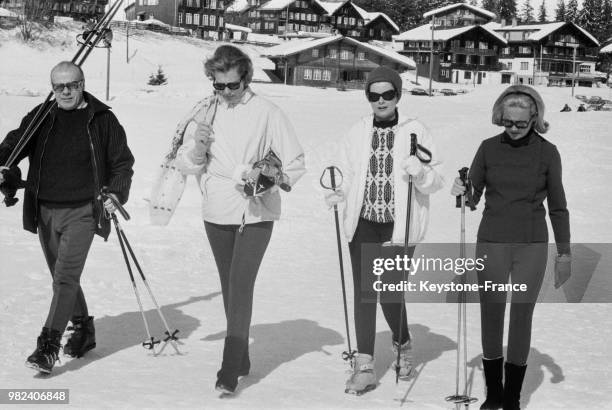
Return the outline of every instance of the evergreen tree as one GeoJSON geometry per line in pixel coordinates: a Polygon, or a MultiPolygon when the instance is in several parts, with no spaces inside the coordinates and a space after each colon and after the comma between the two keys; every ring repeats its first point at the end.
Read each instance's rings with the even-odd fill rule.
{"type": "Polygon", "coordinates": [[[534,12],[533,8],[530,3],[530,0],[524,0],[523,9],[522,7],[520,18],[523,23],[529,23],[534,21],[534,16],[533,12],[534,12]]]}
{"type": "Polygon", "coordinates": [[[150,75],[148,83],[150,85],[163,85],[167,83],[167,78],[163,72],[162,68],[163,67],[159,66],[158,67],[157,73],[153,74],[150,75]]]}
{"type": "Polygon", "coordinates": [[[576,23],[578,22],[578,1],[576,0],[569,0],[566,6],[566,17],[565,21],[576,23]]]}
{"type": "Polygon", "coordinates": [[[517,17],[516,14],[516,0],[500,0],[499,5],[499,18],[507,21],[511,21],[512,19],[517,17]]]}
{"type": "Polygon", "coordinates": [[[579,13],[578,24],[594,36],[600,40],[603,34],[602,19],[602,15],[603,7],[602,0],[583,0],[583,6],[579,13]]]}
{"type": "Polygon", "coordinates": [[[469,4],[473,6],[479,7],[478,6],[478,0],[469,0],[468,3],[469,4]]]}
{"type": "Polygon", "coordinates": [[[542,0],[542,2],[539,8],[538,15],[538,22],[546,22],[547,13],[546,9],[545,2],[546,1],[542,0]]]}
{"type": "Polygon", "coordinates": [[[557,7],[555,11],[555,21],[560,21],[558,22],[566,21],[566,12],[565,1],[563,0],[558,0],[557,7]]]}
{"type": "Polygon", "coordinates": [[[480,6],[484,9],[492,12],[498,14],[498,0],[482,0],[482,5],[480,6]]]}
{"type": "Polygon", "coordinates": [[[612,37],[612,0],[604,0],[602,7],[602,22],[603,34],[601,40],[606,41],[612,37]]]}

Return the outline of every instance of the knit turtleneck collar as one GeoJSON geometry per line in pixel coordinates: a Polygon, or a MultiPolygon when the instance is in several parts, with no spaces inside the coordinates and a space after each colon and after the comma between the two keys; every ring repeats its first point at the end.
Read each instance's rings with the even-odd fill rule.
{"type": "Polygon", "coordinates": [[[382,120],[377,119],[374,115],[373,122],[373,126],[379,128],[389,128],[394,126],[398,124],[398,119],[399,117],[397,108],[396,107],[394,116],[392,119],[382,120]]]}

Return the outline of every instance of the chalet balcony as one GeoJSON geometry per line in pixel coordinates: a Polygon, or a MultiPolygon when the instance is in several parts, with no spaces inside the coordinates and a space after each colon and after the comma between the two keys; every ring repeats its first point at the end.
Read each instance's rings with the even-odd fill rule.
{"type": "Polygon", "coordinates": [[[455,63],[454,63],[452,63],[450,68],[454,69],[474,71],[500,71],[505,67],[500,63],[490,64],[486,65],[482,64],[455,63]]]}
{"type": "Polygon", "coordinates": [[[497,55],[497,52],[493,49],[466,48],[456,47],[451,47],[450,52],[457,54],[475,55],[484,56],[493,56],[497,55]]]}

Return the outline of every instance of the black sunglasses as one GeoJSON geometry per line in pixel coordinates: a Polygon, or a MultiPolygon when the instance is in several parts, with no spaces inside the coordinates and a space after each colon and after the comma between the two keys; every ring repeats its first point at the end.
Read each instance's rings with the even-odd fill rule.
{"type": "Polygon", "coordinates": [[[227,83],[223,83],[213,82],[213,88],[216,90],[221,91],[225,89],[226,87],[231,90],[235,90],[239,89],[244,78],[243,76],[239,81],[235,82],[227,83]]]}
{"type": "Polygon", "coordinates": [[[518,129],[523,129],[527,128],[533,119],[537,114],[533,114],[528,121],[515,121],[504,119],[501,120],[503,126],[507,128],[511,128],[514,126],[518,129]]]}
{"type": "Polygon", "coordinates": [[[382,93],[368,92],[367,97],[370,102],[378,102],[381,97],[386,101],[390,101],[396,97],[396,91],[394,90],[389,90],[382,93]]]}
{"type": "Polygon", "coordinates": [[[75,81],[66,83],[52,83],[52,87],[53,91],[58,92],[62,92],[66,87],[70,91],[74,91],[82,86],[82,81],[84,80],[77,80],[79,81],[75,81]]]}

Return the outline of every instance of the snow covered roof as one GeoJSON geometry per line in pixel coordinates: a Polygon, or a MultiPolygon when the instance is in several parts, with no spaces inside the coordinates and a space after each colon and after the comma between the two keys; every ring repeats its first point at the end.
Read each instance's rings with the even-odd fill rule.
{"type": "Polygon", "coordinates": [[[511,26],[502,26],[498,23],[491,22],[484,25],[495,31],[526,31],[530,32],[526,40],[539,41],[558,30],[569,23],[574,26],[587,37],[596,44],[599,45],[599,41],[587,31],[574,23],[568,22],[554,22],[538,24],[530,24],[511,26]]]}
{"type": "Polygon", "coordinates": [[[413,59],[404,56],[392,50],[387,49],[358,41],[352,38],[338,35],[328,37],[319,39],[310,39],[290,41],[280,45],[272,47],[266,50],[262,56],[270,58],[277,57],[287,57],[301,52],[310,49],[342,40],[357,46],[367,49],[367,50],[387,58],[410,69],[415,69],[416,65],[413,59]]]}
{"type": "Polygon", "coordinates": [[[150,18],[148,19],[143,21],[137,20],[131,21],[138,24],[150,25],[154,25],[164,27],[171,27],[170,25],[163,22],[154,18],[150,18]]]}
{"type": "Polygon", "coordinates": [[[252,32],[252,29],[247,27],[240,26],[228,23],[225,23],[225,28],[229,30],[236,31],[238,31],[250,33],[252,32]]]}
{"type": "Polygon", "coordinates": [[[497,16],[493,13],[485,9],[468,4],[464,3],[457,3],[442,7],[437,9],[431,10],[423,14],[424,19],[425,18],[442,14],[445,12],[453,10],[457,8],[466,8],[474,12],[479,14],[484,15],[493,19],[497,16]]]}
{"type": "Polygon", "coordinates": [[[398,32],[400,31],[399,27],[389,16],[384,13],[380,12],[368,12],[369,17],[370,21],[365,24],[366,26],[371,23],[378,18],[382,18],[384,19],[398,32]]]}
{"type": "MultiPolygon", "coordinates": [[[[499,34],[484,25],[471,25],[469,26],[464,26],[455,28],[447,29],[434,30],[434,41],[444,41],[449,40],[459,35],[467,32],[479,27],[484,30],[504,44],[508,42],[499,34]]],[[[431,24],[426,24],[405,32],[395,36],[392,38],[397,41],[431,41],[431,24]]]]}
{"type": "Polygon", "coordinates": [[[326,11],[328,15],[332,15],[335,11],[348,1],[349,0],[341,1],[328,1],[314,0],[314,2],[318,4],[320,6],[326,11]]]}
{"type": "Polygon", "coordinates": [[[249,8],[248,0],[234,0],[231,4],[226,10],[226,12],[233,13],[231,12],[238,13],[242,12],[249,8]]]}
{"type": "Polygon", "coordinates": [[[11,17],[15,18],[19,15],[9,10],[4,8],[0,8],[0,17],[11,17]]]}
{"type": "Polygon", "coordinates": [[[601,48],[599,52],[609,54],[607,53],[612,53],[612,43],[609,44],[601,48]]]}
{"type": "Polygon", "coordinates": [[[271,0],[260,6],[258,10],[265,11],[273,11],[285,9],[291,4],[296,1],[294,0],[271,0]]]}

